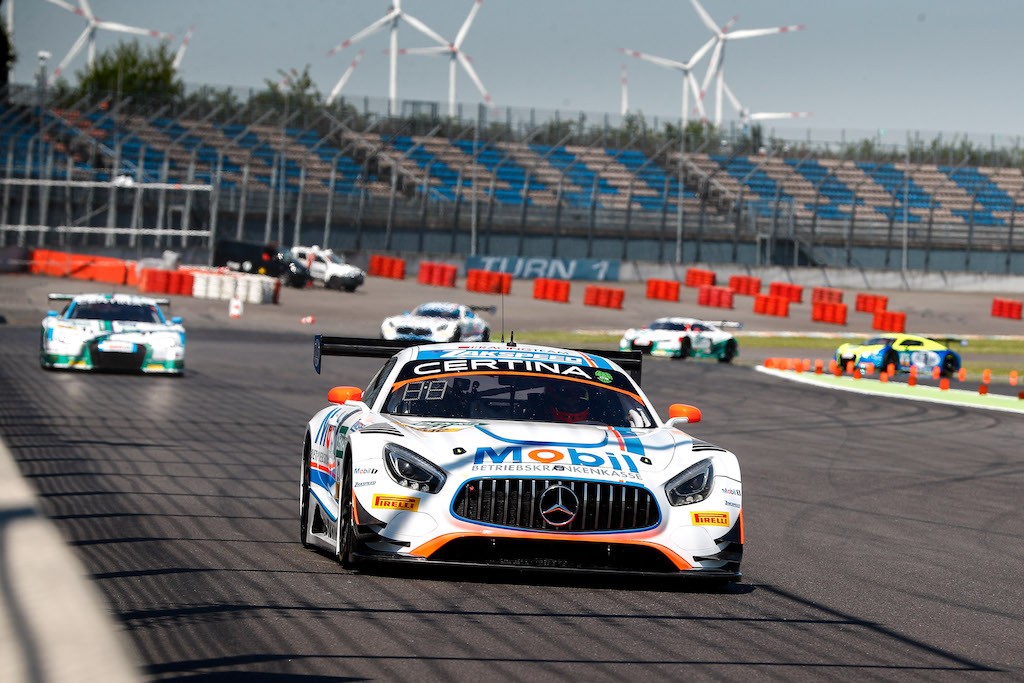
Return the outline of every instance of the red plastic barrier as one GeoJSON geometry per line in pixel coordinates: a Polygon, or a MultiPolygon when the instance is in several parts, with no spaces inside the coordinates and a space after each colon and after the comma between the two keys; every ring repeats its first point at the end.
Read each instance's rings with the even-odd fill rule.
{"type": "Polygon", "coordinates": [[[887,296],[864,293],[858,293],[855,302],[855,311],[860,312],[875,313],[879,311],[883,311],[887,309],[888,300],[887,296]]]}
{"type": "Polygon", "coordinates": [[[904,333],[906,325],[906,313],[902,312],[881,310],[874,313],[872,328],[879,331],[904,333]]]}
{"type": "Polygon", "coordinates": [[[607,287],[594,285],[590,285],[586,287],[584,294],[584,305],[621,309],[624,299],[625,289],[607,287]]]}
{"type": "Polygon", "coordinates": [[[732,275],[729,280],[729,287],[733,292],[737,294],[755,296],[760,294],[761,286],[761,281],[758,277],[739,275],[732,275]]]}
{"type": "Polygon", "coordinates": [[[433,286],[454,287],[457,273],[457,267],[453,265],[425,261],[419,263],[418,279],[418,283],[433,286]]]}
{"type": "Polygon", "coordinates": [[[812,303],[842,303],[843,297],[843,293],[841,289],[826,287],[814,287],[812,290],[812,303]]]}
{"type": "Polygon", "coordinates": [[[757,295],[754,300],[753,313],[781,317],[788,317],[790,300],[784,297],[768,295],[757,295]]]}
{"type": "Polygon", "coordinates": [[[140,274],[138,288],[139,293],[160,294],[164,294],[168,292],[169,278],[171,271],[156,269],[143,269],[140,274]]]}
{"type": "Polygon", "coordinates": [[[812,321],[821,322],[832,324],[846,325],[847,321],[847,305],[842,303],[824,302],[817,302],[812,304],[812,321]]]}
{"type": "Polygon", "coordinates": [[[685,278],[685,287],[699,287],[705,285],[716,285],[716,277],[714,272],[709,270],[695,268],[691,268],[687,270],[685,278]]]}
{"type": "Polygon", "coordinates": [[[992,304],[991,317],[999,317],[1019,320],[1022,319],[1022,301],[1018,300],[995,297],[992,304]]]}
{"type": "Polygon", "coordinates": [[[400,258],[378,255],[370,255],[367,275],[395,279],[405,279],[405,260],[400,258]]]}
{"type": "Polygon", "coordinates": [[[680,285],[678,281],[651,278],[647,280],[646,298],[651,299],[674,301],[679,301],[680,285]]]}
{"type": "Polygon", "coordinates": [[[511,274],[479,269],[468,269],[467,275],[466,287],[467,291],[496,294],[509,294],[511,289],[511,274]]]}
{"type": "Polygon", "coordinates": [[[533,296],[536,299],[556,301],[568,304],[570,291],[570,282],[566,280],[561,280],[546,278],[535,278],[533,296]]]}
{"type": "Polygon", "coordinates": [[[698,305],[712,307],[733,309],[733,290],[727,287],[706,285],[698,288],[698,297],[697,301],[698,305]]]}
{"type": "Polygon", "coordinates": [[[777,282],[772,282],[769,286],[769,295],[771,296],[783,298],[792,303],[802,303],[803,287],[791,283],[777,282]]]}

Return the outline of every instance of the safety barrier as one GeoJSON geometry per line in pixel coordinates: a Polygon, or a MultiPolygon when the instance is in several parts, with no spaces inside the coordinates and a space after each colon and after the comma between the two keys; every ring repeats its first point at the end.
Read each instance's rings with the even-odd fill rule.
{"type": "Polygon", "coordinates": [[[729,280],[729,288],[737,294],[755,296],[760,294],[761,286],[761,279],[753,276],[737,275],[732,275],[729,280]]]}
{"type": "Polygon", "coordinates": [[[790,300],[784,297],[760,294],[755,297],[754,301],[753,312],[758,314],[781,317],[788,317],[790,300]]]}
{"type": "Polygon", "coordinates": [[[812,311],[811,320],[817,322],[821,322],[830,324],[847,325],[847,305],[842,303],[824,302],[816,302],[812,304],[812,311]]]}
{"type": "Polygon", "coordinates": [[[541,300],[549,300],[564,303],[569,303],[570,287],[570,282],[566,280],[553,279],[547,278],[534,278],[533,298],[541,300]]]}
{"type": "Polygon", "coordinates": [[[446,287],[456,287],[457,266],[448,264],[423,261],[419,263],[418,276],[418,282],[421,284],[446,287]]]}
{"type": "Polygon", "coordinates": [[[857,293],[855,303],[855,311],[860,312],[875,313],[879,311],[883,311],[887,309],[888,301],[888,297],[883,295],[878,295],[866,293],[857,293]]]}
{"type": "Polygon", "coordinates": [[[238,300],[245,303],[258,304],[278,304],[281,284],[277,278],[262,275],[227,272],[193,270],[191,274],[193,278],[192,294],[195,298],[219,300],[238,300]]]}
{"type": "Polygon", "coordinates": [[[792,303],[802,303],[803,291],[803,286],[790,283],[780,282],[771,282],[769,285],[769,295],[771,296],[783,298],[792,303]]]}
{"type": "Polygon", "coordinates": [[[646,298],[651,299],[671,301],[679,302],[680,284],[678,281],[651,278],[646,281],[646,298]]]}
{"type": "Polygon", "coordinates": [[[901,333],[905,332],[906,322],[906,312],[879,310],[874,313],[872,325],[872,329],[880,331],[901,333]]]}
{"type": "Polygon", "coordinates": [[[126,283],[128,266],[126,261],[117,258],[79,254],[69,254],[64,252],[40,249],[30,251],[29,262],[29,273],[57,277],[62,277],[99,282],[114,285],[122,285],[126,283]]]}
{"type": "Polygon", "coordinates": [[[727,287],[704,285],[699,288],[697,300],[698,305],[711,307],[733,309],[733,298],[734,294],[733,290],[727,287]]]}
{"type": "Polygon", "coordinates": [[[615,288],[593,285],[589,285],[585,288],[583,304],[585,305],[617,309],[622,309],[625,294],[625,290],[620,288],[615,288]]]}
{"type": "Polygon", "coordinates": [[[716,285],[716,276],[713,271],[696,268],[689,268],[686,273],[685,282],[685,287],[698,287],[706,285],[716,285]]]}
{"type": "Polygon", "coordinates": [[[506,273],[477,269],[468,269],[466,275],[466,290],[475,292],[508,295],[511,290],[511,285],[512,277],[510,273],[506,273]]]}
{"type": "Polygon", "coordinates": [[[367,272],[369,276],[373,276],[401,280],[405,278],[406,263],[404,259],[394,257],[379,255],[371,255],[367,272]]]}
{"type": "Polygon", "coordinates": [[[828,287],[814,287],[812,290],[812,304],[817,303],[833,303],[838,304],[843,302],[843,293],[840,289],[828,287]]]}
{"type": "Polygon", "coordinates": [[[1022,319],[1022,301],[995,297],[992,302],[991,317],[999,317],[1019,320],[1022,319]]]}

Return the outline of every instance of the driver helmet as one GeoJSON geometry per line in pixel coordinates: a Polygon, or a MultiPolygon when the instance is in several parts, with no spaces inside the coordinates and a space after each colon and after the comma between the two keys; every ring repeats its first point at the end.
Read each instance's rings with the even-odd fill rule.
{"type": "Polygon", "coordinates": [[[560,381],[552,390],[552,417],[555,422],[576,423],[589,419],[590,405],[589,389],[584,385],[576,382],[568,381],[560,381]]]}

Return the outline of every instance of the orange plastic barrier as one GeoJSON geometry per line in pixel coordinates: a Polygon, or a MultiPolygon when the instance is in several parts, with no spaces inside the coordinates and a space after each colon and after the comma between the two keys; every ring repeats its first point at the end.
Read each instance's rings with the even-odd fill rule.
{"type": "Polygon", "coordinates": [[[511,289],[511,284],[512,278],[510,273],[506,273],[477,269],[468,269],[467,274],[466,287],[467,291],[496,294],[509,294],[511,289]]]}
{"type": "Polygon", "coordinates": [[[727,287],[704,285],[699,288],[697,301],[698,305],[712,307],[733,309],[733,298],[734,294],[733,290],[727,287]]]}
{"type": "Polygon", "coordinates": [[[584,295],[584,305],[621,309],[624,299],[625,289],[607,287],[592,285],[588,285],[585,290],[584,295]]]}
{"type": "Polygon", "coordinates": [[[855,311],[860,312],[875,313],[879,311],[883,311],[887,309],[888,297],[883,295],[877,295],[866,293],[857,293],[855,303],[855,311]]]}
{"type": "Polygon", "coordinates": [[[814,287],[812,290],[812,303],[833,303],[838,304],[843,302],[843,293],[841,289],[826,287],[814,287]]]}
{"type": "Polygon", "coordinates": [[[906,312],[880,310],[874,313],[872,328],[873,330],[901,333],[905,332],[906,322],[906,312]]]}
{"type": "Polygon", "coordinates": [[[419,263],[418,279],[418,283],[434,286],[451,287],[455,287],[455,283],[457,274],[457,267],[453,265],[447,264],[423,261],[419,263]]]}
{"type": "Polygon", "coordinates": [[[751,276],[737,275],[732,275],[729,280],[729,288],[737,294],[755,296],[760,294],[761,284],[760,278],[751,276]]]}
{"type": "Polygon", "coordinates": [[[788,317],[790,300],[783,297],[768,295],[757,295],[754,300],[753,313],[781,317],[788,317]]]}
{"type": "Polygon", "coordinates": [[[566,280],[562,280],[546,278],[535,278],[534,283],[533,297],[536,299],[556,301],[568,304],[570,291],[570,282],[566,280]]]}
{"type": "Polygon", "coordinates": [[[171,271],[156,269],[142,269],[139,278],[138,290],[140,293],[155,294],[163,294],[168,293],[168,289],[171,271]]]}
{"type": "Polygon", "coordinates": [[[847,305],[842,303],[824,302],[816,302],[812,304],[812,321],[827,323],[831,324],[846,325],[847,321],[847,305]]]}
{"type": "Polygon", "coordinates": [[[380,255],[371,255],[367,273],[371,276],[381,277],[393,279],[404,279],[406,266],[405,260],[400,258],[380,255]]]}
{"type": "Polygon", "coordinates": [[[674,301],[679,301],[680,284],[677,280],[651,279],[647,279],[646,292],[646,298],[651,299],[674,301]]]}
{"type": "Polygon", "coordinates": [[[705,285],[716,285],[716,276],[714,272],[709,270],[694,268],[688,268],[685,278],[685,287],[699,287],[705,285]]]}
{"type": "Polygon", "coordinates": [[[776,282],[769,283],[769,296],[784,298],[793,303],[802,303],[803,287],[792,283],[776,282]]]}
{"type": "Polygon", "coordinates": [[[995,297],[992,303],[991,316],[1020,320],[1022,317],[1022,301],[995,297]]]}

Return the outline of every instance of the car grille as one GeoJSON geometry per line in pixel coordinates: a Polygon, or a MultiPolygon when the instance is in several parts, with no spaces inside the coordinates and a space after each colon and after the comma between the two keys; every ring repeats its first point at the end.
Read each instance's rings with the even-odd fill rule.
{"type": "Polygon", "coordinates": [[[140,371],[145,360],[147,349],[145,345],[136,344],[136,351],[132,353],[105,353],[98,349],[99,341],[93,341],[88,346],[94,369],[105,371],[140,371]]]}
{"type": "Polygon", "coordinates": [[[432,334],[430,328],[410,326],[405,326],[399,326],[396,328],[396,332],[401,335],[411,335],[419,337],[428,337],[432,334]]]}
{"type": "Polygon", "coordinates": [[[581,533],[624,531],[652,528],[660,522],[660,511],[652,493],[643,487],[623,484],[573,480],[548,480],[542,479],[496,478],[492,479],[476,479],[465,482],[455,497],[453,505],[454,514],[464,520],[509,528],[581,533]],[[550,525],[541,515],[540,498],[550,486],[562,485],[572,490],[578,504],[578,512],[570,523],[563,526],[550,525]]]}

